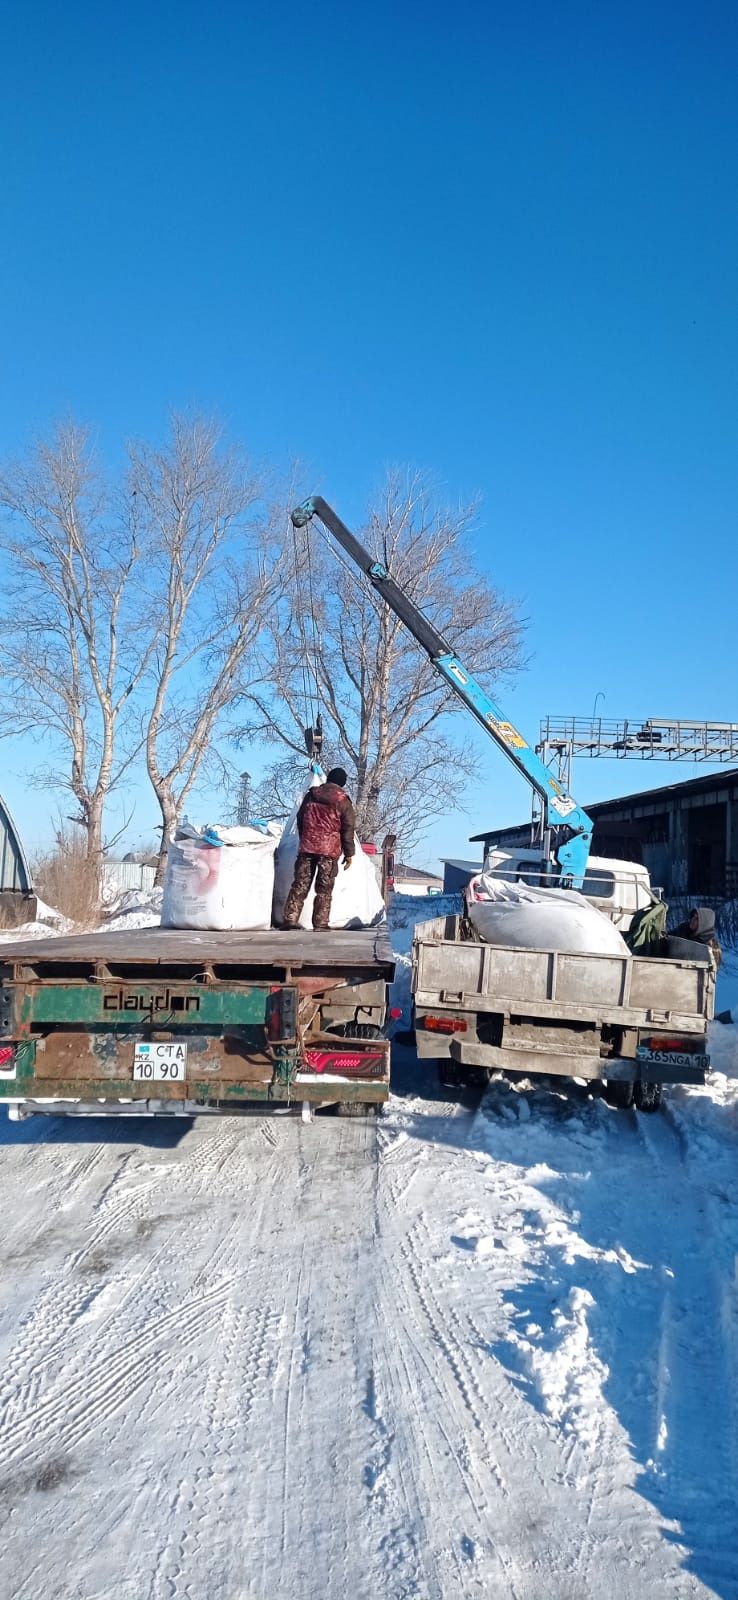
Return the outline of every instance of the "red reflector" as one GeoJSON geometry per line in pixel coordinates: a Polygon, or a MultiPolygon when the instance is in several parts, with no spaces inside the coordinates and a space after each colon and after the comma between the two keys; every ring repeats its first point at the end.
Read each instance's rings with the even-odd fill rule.
{"type": "Polygon", "coordinates": [[[683,1053],[689,1053],[698,1052],[704,1047],[702,1042],[698,1039],[689,1039],[665,1036],[655,1036],[645,1042],[649,1050],[656,1051],[673,1051],[683,1053]]]}
{"type": "Polygon", "coordinates": [[[390,1009],[390,1018],[393,1020],[397,1020],[401,1018],[403,1014],[401,1007],[394,1007],[390,1009]]]}
{"type": "Polygon", "coordinates": [[[12,1063],[14,1056],[14,1046],[0,1046],[0,1068],[6,1067],[12,1063]]]}
{"type": "Polygon", "coordinates": [[[304,1057],[305,1065],[309,1071],[319,1074],[324,1073],[345,1076],[356,1076],[374,1079],[384,1077],[386,1056],[380,1052],[364,1051],[336,1051],[309,1048],[305,1050],[304,1057]]]}
{"type": "Polygon", "coordinates": [[[467,1021],[459,1018],[427,1016],[422,1021],[423,1028],[429,1031],[446,1034],[467,1031],[467,1021]]]}

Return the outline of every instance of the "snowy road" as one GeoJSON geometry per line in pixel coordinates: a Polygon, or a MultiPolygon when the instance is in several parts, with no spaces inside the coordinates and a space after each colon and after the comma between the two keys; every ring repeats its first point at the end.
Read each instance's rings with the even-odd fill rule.
{"type": "Polygon", "coordinates": [[[574,1087],[567,1094],[494,1084],[481,1103],[451,1107],[419,1094],[418,1068],[406,1068],[404,1092],[380,1123],[255,1117],[181,1125],[60,1121],[0,1125],[0,1202],[5,1220],[0,1331],[0,1489],[4,1595],[119,1600],[234,1600],[500,1596],[517,1600],[738,1595],[735,1329],[738,1111],[730,1077],[711,1095],[682,1094],[664,1118],[618,1113],[574,1087]]]}

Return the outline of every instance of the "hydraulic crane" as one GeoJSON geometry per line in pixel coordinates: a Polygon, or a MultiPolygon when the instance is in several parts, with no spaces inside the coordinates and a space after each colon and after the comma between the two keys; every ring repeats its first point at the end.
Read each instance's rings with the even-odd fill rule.
{"type": "Polygon", "coordinates": [[[426,652],[434,669],[537,793],[542,807],[542,872],[562,887],[581,888],[586,872],[593,830],[592,820],[545,765],[543,761],[460,660],[455,651],[396,582],[382,562],[375,560],[321,496],[308,499],[290,513],[294,527],[303,528],[316,516],[426,652]]]}

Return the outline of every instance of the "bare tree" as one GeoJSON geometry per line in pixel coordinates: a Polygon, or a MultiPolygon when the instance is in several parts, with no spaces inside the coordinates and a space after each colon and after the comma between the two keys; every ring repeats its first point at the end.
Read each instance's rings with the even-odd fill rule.
{"type": "MultiPolygon", "coordinates": [[[[302,728],[322,710],[329,756],[342,759],[351,772],[360,829],[368,839],[392,830],[402,837],[405,848],[419,838],[429,822],[452,806],[459,810],[461,785],[476,769],[473,745],[459,736],[454,714],[460,709],[406,629],[353,568],[336,560],[336,546],[319,537],[316,522],[293,542],[289,588],[273,613],[270,628],[273,691],[250,686],[249,695],[254,714],[242,737],[269,736],[283,749],[263,792],[287,793],[290,762],[297,781],[306,771],[302,728]]],[[[522,625],[514,607],[474,567],[469,538],[476,509],[466,505],[455,510],[439,507],[429,483],[420,474],[390,473],[379,501],[371,511],[361,537],[469,666],[491,686],[520,667],[522,625]]]]}
{"type": "Polygon", "coordinates": [[[49,440],[39,442],[24,460],[6,467],[0,477],[1,543],[6,561],[6,579],[0,604],[0,661],[4,677],[3,733],[32,735],[49,754],[35,776],[36,781],[73,795],[77,810],[69,819],[83,829],[87,856],[100,871],[105,803],[131,758],[131,748],[120,753],[120,724],[146,666],[151,647],[141,630],[134,590],[141,553],[134,514],[116,512],[94,457],[89,430],[71,421],[58,426],[49,440]]]}
{"type": "Polygon", "coordinates": [[[210,419],[173,415],[169,440],[160,451],[143,444],[131,446],[129,486],[151,550],[149,579],[153,606],[161,621],[159,641],[149,670],[150,698],[145,721],[146,766],[161,811],[162,837],[159,871],[187,799],[209,759],[217,759],[216,736],[227,730],[229,714],[242,693],[244,676],[280,591],[281,569],[273,539],[273,516],[264,502],[264,485],[239,452],[223,448],[219,427],[210,419]]]}

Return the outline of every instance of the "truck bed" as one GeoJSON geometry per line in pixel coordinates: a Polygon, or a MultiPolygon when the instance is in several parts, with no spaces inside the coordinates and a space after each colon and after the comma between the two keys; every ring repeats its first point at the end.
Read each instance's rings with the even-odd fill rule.
{"type": "Polygon", "coordinates": [[[710,963],[623,955],[570,953],[497,946],[465,938],[462,919],[446,916],[417,926],[414,949],[414,988],[416,1008],[447,1004],[466,1011],[489,1011],[504,1016],[519,1014],[547,1019],[640,1027],[660,1022],[680,1031],[702,1032],[714,1009],[714,976],[710,963]]]}
{"type": "Polygon", "coordinates": [[[392,979],[394,963],[386,922],[369,929],[314,931],[310,930],[202,931],[174,930],[156,926],[140,929],[88,932],[0,943],[0,970],[11,968],[27,979],[126,977],[166,975],[187,978],[206,971],[211,976],[236,978],[238,969],[251,976],[269,973],[286,980],[292,973],[314,974],[336,972],[353,976],[367,973],[392,979]]]}

